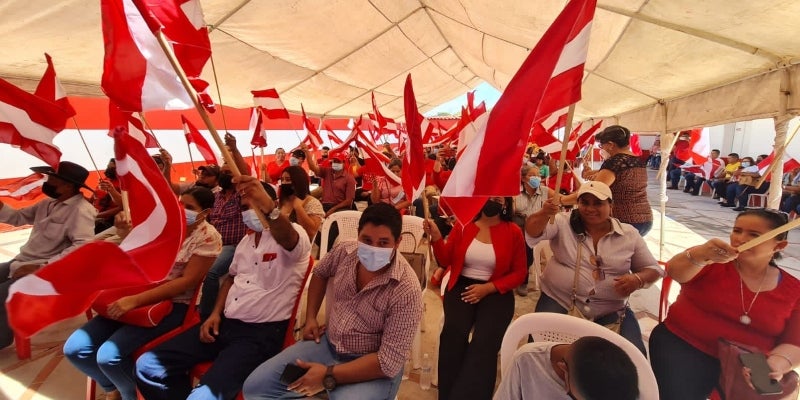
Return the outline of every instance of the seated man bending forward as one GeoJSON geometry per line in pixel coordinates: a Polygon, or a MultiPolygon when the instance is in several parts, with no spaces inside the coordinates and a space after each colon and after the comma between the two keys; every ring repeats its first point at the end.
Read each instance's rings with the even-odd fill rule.
{"type": "Polygon", "coordinates": [[[330,400],[377,399],[394,399],[399,387],[404,363],[409,353],[414,335],[422,315],[421,291],[419,281],[411,267],[397,251],[402,227],[402,220],[398,211],[391,205],[381,203],[371,205],[363,212],[358,225],[358,241],[341,242],[315,268],[308,291],[308,303],[306,324],[303,331],[305,341],[295,344],[261,365],[247,378],[243,390],[246,399],[276,399],[303,398],[327,389],[330,400]],[[303,376],[287,385],[279,380],[287,364],[294,364],[308,370],[303,376]],[[319,326],[316,319],[322,300],[327,294],[328,326],[319,326]],[[328,280],[334,281],[326,294],[328,280]]]}
{"type": "Polygon", "coordinates": [[[292,210],[278,210],[274,205],[275,191],[268,185],[261,186],[257,179],[249,176],[242,176],[236,189],[245,194],[242,198],[243,208],[251,207],[242,213],[243,220],[251,231],[244,237],[235,250],[228,277],[224,280],[214,308],[208,319],[141,356],[136,363],[137,386],[147,400],[159,399],[234,399],[248,375],[260,364],[281,350],[295,300],[301,288],[310,257],[310,243],[304,228],[290,222],[287,216],[292,210]],[[213,361],[213,365],[200,380],[200,384],[192,390],[188,372],[194,365],[205,361],[213,361]],[[263,211],[269,226],[265,230],[254,211],[256,207],[263,211]]]}

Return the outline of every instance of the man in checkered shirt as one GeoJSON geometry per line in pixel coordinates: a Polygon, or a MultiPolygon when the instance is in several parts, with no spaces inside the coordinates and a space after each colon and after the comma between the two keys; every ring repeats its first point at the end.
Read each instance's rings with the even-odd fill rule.
{"type": "Polygon", "coordinates": [[[415,273],[398,251],[402,226],[402,216],[389,204],[382,203],[369,206],[359,220],[358,241],[341,242],[315,267],[308,291],[308,304],[306,322],[303,332],[305,340],[290,347],[258,367],[245,382],[243,392],[246,399],[275,399],[302,398],[327,390],[331,400],[344,399],[394,399],[399,388],[404,363],[410,351],[413,338],[422,316],[421,288],[415,273]],[[308,370],[299,379],[282,384],[280,378],[288,363],[308,370]],[[326,294],[329,325],[319,325],[316,316],[326,294]],[[326,293],[330,279],[332,284],[326,293]]]}

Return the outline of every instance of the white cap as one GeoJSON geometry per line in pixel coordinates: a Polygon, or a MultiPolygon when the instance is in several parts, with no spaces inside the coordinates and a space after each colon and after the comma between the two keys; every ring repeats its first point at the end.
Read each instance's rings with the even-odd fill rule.
{"type": "Polygon", "coordinates": [[[612,193],[609,187],[605,183],[597,181],[588,181],[583,183],[578,191],[578,198],[587,193],[591,194],[600,200],[612,199],[612,193]]]}

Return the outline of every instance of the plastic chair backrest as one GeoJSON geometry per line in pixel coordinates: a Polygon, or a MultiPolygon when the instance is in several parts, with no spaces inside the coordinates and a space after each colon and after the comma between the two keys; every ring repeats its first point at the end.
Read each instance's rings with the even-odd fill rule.
{"type": "Polygon", "coordinates": [[[333,223],[337,223],[339,232],[336,240],[348,240],[357,238],[358,228],[358,222],[361,216],[361,212],[357,211],[347,210],[333,213],[325,219],[320,230],[320,244],[319,259],[322,259],[324,255],[328,252],[328,246],[330,229],[333,223]]]}
{"type": "Polygon", "coordinates": [[[294,344],[296,341],[294,334],[294,329],[296,325],[299,315],[298,311],[307,283],[310,278],[315,261],[313,257],[309,257],[309,263],[299,290],[293,306],[293,308],[289,324],[287,328],[283,346],[284,349],[294,344]]]}
{"type": "Polygon", "coordinates": [[[401,240],[398,251],[405,253],[417,253],[422,254],[423,262],[419,269],[415,268],[415,273],[422,284],[423,290],[426,286],[431,259],[430,251],[424,254],[419,251],[426,251],[420,245],[424,236],[423,219],[419,217],[406,215],[402,217],[403,226],[402,224],[401,240]]]}
{"type": "Polygon", "coordinates": [[[628,340],[604,327],[593,322],[563,314],[542,312],[522,315],[511,323],[507,329],[502,342],[500,354],[501,358],[501,371],[504,376],[512,363],[513,356],[521,341],[531,335],[535,341],[546,341],[566,343],[570,343],[584,336],[597,336],[608,340],[621,348],[630,357],[637,369],[639,381],[640,400],[658,399],[658,388],[654,374],[648,361],[642,353],[628,340]]]}
{"type": "MultiPolygon", "coordinates": [[[[659,303],[659,313],[658,318],[659,322],[663,322],[666,317],[670,305],[669,302],[669,294],[671,287],[672,282],[672,278],[667,275],[662,279],[659,303]]],[[[668,267],[666,263],[659,261],[659,263],[666,271],[668,267]]]]}

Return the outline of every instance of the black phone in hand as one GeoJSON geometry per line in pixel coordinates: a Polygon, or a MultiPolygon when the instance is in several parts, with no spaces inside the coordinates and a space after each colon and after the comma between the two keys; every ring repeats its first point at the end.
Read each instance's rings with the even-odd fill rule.
{"type": "Polygon", "coordinates": [[[757,393],[762,394],[780,394],[783,390],[779,382],[769,377],[771,370],[766,360],[766,356],[762,353],[746,353],[739,355],[740,360],[744,366],[750,369],[751,381],[757,393]]]}
{"type": "Polygon", "coordinates": [[[287,364],[280,378],[280,381],[285,384],[288,385],[294,382],[303,376],[309,370],[298,366],[294,364],[287,364]]]}

